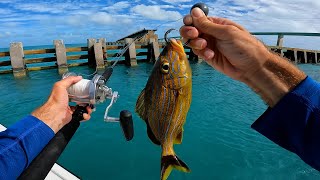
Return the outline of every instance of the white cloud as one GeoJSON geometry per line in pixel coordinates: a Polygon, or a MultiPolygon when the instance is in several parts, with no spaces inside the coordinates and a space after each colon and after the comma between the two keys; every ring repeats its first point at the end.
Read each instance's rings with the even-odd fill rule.
{"type": "Polygon", "coordinates": [[[130,7],[130,2],[128,1],[122,1],[118,2],[111,6],[105,7],[101,10],[104,10],[108,12],[116,12],[120,11],[124,9],[128,9],[126,8],[130,7]]]}
{"type": "MultiPolygon", "coordinates": [[[[108,40],[114,40],[138,30],[145,28],[158,28],[157,34],[162,38],[165,31],[170,28],[174,28],[179,29],[182,23],[182,15],[188,14],[192,5],[198,2],[190,0],[135,0],[131,1],[127,0],[114,1],[64,0],[44,0],[40,1],[30,0],[26,1],[16,0],[0,0],[0,24],[1,22],[0,32],[1,36],[8,36],[0,41],[0,46],[7,46],[11,40],[18,40],[22,41],[29,36],[25,33],[33,34],[33,38],[27,40],[35,43],[35,38],[45,43],[57,38],[62,38],[70,41],[77,36],[78,39],[85,39],[91,36],[105,35],[108,40]],[[10,36],[4,32],[11,32],[10,36]],[[73,34],[69,38],[68,34],[73,34]],[[106,7],[106,4],[111,5],[106,7]]],[[[319,13],[320,5],[320,0],[212,0],[203,0],[210,8],[209,15],[229,18],[239,23],[252,32],[284,31],[299,32],[320,32],[320,17],[319,13]]],[[[319,49],[320,45],[320,38],[312,37],[285,37],[284,45],[289,46],[306,48],[319,49]]],[[[261,38],[272,45],[276,44],[276,36],[266,36],[261,38]]],[[[171,35],[179,35],[176,31],[171,35]]]]}
{"type": "Polygon", "coordinates": [[[133,12],[143,16],[150,19],[155,20],[176,20],[182,18],[182,16],[179,12],[175,11],[167,11],[160,8],[162,7],[158,6],[151,6],[141,5],[137,5],[131,9],[133,12]]]}
{"type": "MultiPolygon", "coordinates": [[[[218,0],[207,4],[210,7],[220,7],[214,9],[210,8],[209,15],[213,16],[226,17],[239,23],[252,32],[320,32],[320,23],[317,23],[320,19],[319,11],[320,7],[320,1],[316,0],[240,0],[232,0],[228,1],[222,0],[218,0]]],[[[296,42],[292,41],[293,37],[285,36],[285,45],[295,47],[306,48],[319,49],[320,45],[319,38],[294,37],[296,42]],[[309,39],[306,44],[305,39],[309,39]]],[[[264,40],[273,44],[274,46],[276,37],[267,36],[269,37],[263,37],[264,40]],[[272,37],[273,41],[269,41],[272,37]]]]}

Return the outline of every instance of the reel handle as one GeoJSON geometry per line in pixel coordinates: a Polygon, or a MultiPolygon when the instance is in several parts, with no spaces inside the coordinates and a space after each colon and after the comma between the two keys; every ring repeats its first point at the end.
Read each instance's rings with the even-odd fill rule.
{"type": "Polygon", "coordinates": [[[134,135],[134,132],[132,116],[131,112],[127,110],[124,110],[120,112],[120,119],[119,117],[121,127],[124,135],[127,141],[133,140],[132,139],[134,135]]]}

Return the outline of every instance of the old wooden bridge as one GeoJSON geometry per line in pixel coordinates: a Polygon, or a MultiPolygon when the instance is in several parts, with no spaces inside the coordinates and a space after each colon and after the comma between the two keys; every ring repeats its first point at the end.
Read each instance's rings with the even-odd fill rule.
{"type": "MultiPolygon", "coordinates": [[[[143,30],[121,39],[115,42],[107,42],[105,38],[95,39],[87,39],[87,45],[80,47],[69,47],[64,44],[63,40],[54,40],[53,42],[54,48],[40,49],[34,49],[24,50],[22,42],[11,43],[8,51],[0,52],[0,74],[9,73],[13,73],[15,77],[24,76],[29,71],[53,68],[57,68],[59,73],[61,74],[68,71],[68,67],[86,65],[94,68],[103,69],[112,63],[116,58],[121,58],[119,63],[125,64],[129,66],[137,66],[141,62],[154,62],[158,57],[164,45],[163,40],[157,38],[157,34],[154,34],[154,30],[143,30]],[[119,57],[122,50],[125,50],[124,57],[119,57]],[[140,36],[139,41],[135,41],[137,36],[140,36]]],[[[274,46],[268,46],[269,49],[290,60],[295,63],[320,63],[320,50],[311,50],[287,47],[283,47],[284,36],[316,36],[320,37],[320,33],[283,33],[279,32],[275,33],[265,32],[261,32],[252,34],[257,36],[264,35],[278,36],[277,44],[274,46]]],[[[185,47],[186,52],[190,61],[199,61],[198,57],[192,52],[190,48],[185,47]]]]}

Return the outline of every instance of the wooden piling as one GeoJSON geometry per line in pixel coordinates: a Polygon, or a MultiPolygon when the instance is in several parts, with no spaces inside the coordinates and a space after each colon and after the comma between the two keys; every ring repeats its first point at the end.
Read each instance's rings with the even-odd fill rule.
{"type": "Polygon", "coordinates": [[[11,64],[14,76],[15,77],[19,77],[26,76],[26,66],[24,60],[24,55],[22,42],[15,42],[10,44],[10,54],[11,64]]]}
{"type": "Polygon", "coordinates": [[[55,52],[57,61],[58,71],[60,75],[68,71],[68,69],[67,58],[65,44],[64,46],[63,40],[54,40],[55,52]]]}
{"type": "Polygon", "coordinates": [[[277,46],[282,47],[283,45],[284,35],[283,34],[279,34],[278,37],[277,42],[277,46]]]}
{"type": "Polygon", "coordinates": [[[90,38],[87,40],[88,52],[88,66],[91,67],[96,67],[96,64],[94,52],[94,44],[96,43],[96,39],[90,38]]]}
{"type": "Polygon", "coordinates": [[[159,44],[154,38],[150,38],[149,41],[148,53],[147,60],[150,62],[155,62],[158,58],[160,54],[159,44]]]}
{"type": "Polygon", "coordinates": [[[94,50],[95,60],[96,68],[99,69],[104,69],[105,67],[104,63],[104,59],[103,54],[104,54],[102,46],[102,42],[100,41],[95,43],[94,44],[94,50]]]}
{"type": "Polygon", "coordinates": [[[135,43],[132,38],[126,38],[125,40],[126,46],[130,46],[129,47],[126,53],[125,58],[126,65],[131,66],[137,66],[136,51],[135,47],[135,43]]]}
{"type": "MultiPolygon", "coordinates": [[[[101,38],[100,37],[99,42],[101,42],[102,45],[103,57],[104,60],[107,60],[107,48],[106,43],[107,45],[106,40],[106,38],[101,38]]],[[[107,62],[106,64],[105,62],[105,66],[108,66],[107,62]]]]}
{"type": "Polygon", "coordinates": [[[318,64],[318,62],[317,51],[315,51],[315,63],[318,64]]]}

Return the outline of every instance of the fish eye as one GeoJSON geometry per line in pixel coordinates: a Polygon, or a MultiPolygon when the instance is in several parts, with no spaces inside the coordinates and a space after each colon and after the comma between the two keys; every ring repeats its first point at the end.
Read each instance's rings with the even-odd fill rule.
{"type": "Polygon", "coordinates": [[[170,63],[166,62],[164,63],[163,63],[161,67],[161,71],[164,73],[168,73],[169,71],[169,64],[170,63]]]}

